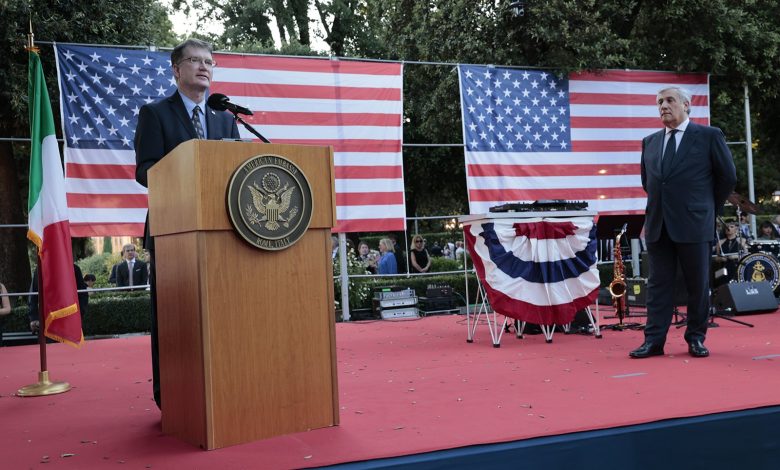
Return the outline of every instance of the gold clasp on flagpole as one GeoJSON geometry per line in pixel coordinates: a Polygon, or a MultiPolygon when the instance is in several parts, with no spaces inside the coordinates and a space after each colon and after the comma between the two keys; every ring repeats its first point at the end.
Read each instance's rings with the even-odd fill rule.
{"type": "Polygon", "coordinates": [[[29,24],[29,30],[27,43],[26,50],[32,52],[36,52],[36,53],[40,50],[34,44],[34,34],[33,32],[31,19],[30,17],[29,24]]]}

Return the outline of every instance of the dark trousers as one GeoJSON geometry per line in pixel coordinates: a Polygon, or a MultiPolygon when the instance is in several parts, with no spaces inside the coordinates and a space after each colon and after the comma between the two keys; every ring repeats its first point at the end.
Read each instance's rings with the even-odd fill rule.
{"type": "Polygon", "coordinates": [[[154,250],[149,250],[150,270],[149,276],[150,292],[150,299],[151,305],[150,307],[151,321],[150,331],[151,335],[151,352],[152,362],[153,384],[153,391],[154,399],[158,407],[161,408],[160,380],[159,361],[159,349],[157,321],[156,302],[156,267],[154,250]]]}
{"type": "Polygon", "coordinates": [[[649,265],[647,308],[647,323],[644,331],[646,342],[663,346],[672,319],[674,308],[674,296],[677,266],[679,261],[688,295],[687,308],[687,326],[684,337],[687,342],[697,340],[704,341],[706,334],[710,303],[709,291],[710,269],[712,242],[678,243],[671,240],[664,225],[661,230],[661,235],[658,241],[647,244],[649,265]]]}

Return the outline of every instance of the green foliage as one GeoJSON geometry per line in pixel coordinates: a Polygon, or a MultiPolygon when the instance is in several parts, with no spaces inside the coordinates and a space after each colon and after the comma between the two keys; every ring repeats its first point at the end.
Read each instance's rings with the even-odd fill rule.
{"type": "Polygon", "coordinates": [[[443,257],[431,257],[431,265],[430,272],[447,272],[452,271],[463,270],[462,261],[457,260],[443,257]]]}
{"type": "Polygon", "coordinates": [[[83,321],[84,335],[102,335],[144,332],[150,331],[150,299],[148,291],[140,293],[116,294],[108,296],[98,296],[90,298],[88,312],[83,321]]]}
{"type": "MultiPolygon", "coordinates": [[[[3,0],[0,4],[0,56],[4,58],[0,73],[0,137],[29,137],[27,94],[28,54],[25,48],[31,25],[37,41],[48,41],[103,44],[154,44],[160,46],[174,45],[175,39],[166,11],[157,0],[139,0],[120,2],[104,0],[63,1],[58,0],[3,0]]],[[[3,192],[3,201],[0,205],[0,224],[21,224],[26,220],[29,146],[25,143],[14,143],[0,141],[0,186],[3,192]]],[[[0,275],[7,286],[15,291],[23,290],[30,282],[30,265],[25,255],[26,239],[24,230],[6,229],[0,229],[0,275]]],[[[51,44],[38,44],[56,121],[60,120],[58,87],[53,49],[51,44]]],[[[89,250],[82,240],[75,240],[73,253],[78,257],[88,254],[89,250]]],[[[61,125],[57,121],[54,128],[60,133],[61,125]]]]}
{"type": "Polygon", "coordinates": [[[99,253],[83,259],[76,262],[84,275],[91,273],[96,276],[95,288],[109,287],[113,286],[108,281],[113,265],[119,262],[121,258],[121,254],[103,253],[99,253]]]}
{"type": "MultiPolygon", "coordinates": [[[[348,283],[348,292],[350,308],[360,308],[358,306],[363,304],[369,297],[371,293],[370,288],[365,284],[360,282],[356,279],[350,279],[348,283]]],[[[361,275],[370,274],[361,260],[357,257],[353,251],[347,251],[347,272],[351,275],[361,275]]],[[[341,304],[341,278],[339,276],[341,272],[341,266],[340,259],[338,256],[334,259],[333,266],[333,275],[336,276],[334,280],[335,301],[337,306],[341,304]]]]}
{"type": "MultiPolygon", "coordinates": [[[[82,317],[82,328],[85,336],[106,335],[146,332],[150,331],[150,297],[147,291],[142,292],[101,294],[94,294],[90,297],[87,314],[82,317]]],[[[24,332],[29,331],[28,307],[25,305],[14,307],[11,314],[0,320],[4,322],[3,331],[10,332],[24,332]]]]}

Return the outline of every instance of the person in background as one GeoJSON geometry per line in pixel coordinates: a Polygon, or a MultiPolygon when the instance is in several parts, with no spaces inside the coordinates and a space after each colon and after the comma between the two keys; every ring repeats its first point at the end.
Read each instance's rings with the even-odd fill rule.
{"type": "Polygon", "coordinates": [[[371,251],[367,243],[365,242],[360,242],[358,246],[358,255],[366,270],[367,271],[373,274],[377,274],[377,258],[378,253],[371,251]]]}
{"type": "Polygon", "coordinates": [[[750,230],[750,225],[748,219],[747,214],[741,212],[739,219],[740,221],[739,226],[740,236],[747,240],[752,240],[752,234],[750,230]]]}
{"type": "MultiPolygon", "coordinates": [[[[84,292],[87,288],[83,275],[78,265],[73,264],[77,290],[79,290],[78,297],[79,308],[82,322],[82,330],[85,324],[84,320],[87,314],[89,297],[89,293],[84,292]]],[[[39,326],[39,306],[38,295],[28,295],[28,305],[29,309],[28,316],[30,323],[30,328],[33,333],[37,333],[39,326]]],[[[38,273],[37,268],[34,270],[30,288],[30,292],[34,293],[38,293],[38,273]]]]}
{"type": "Polygon", "coordinates": [[[6,287],[0,282],[0,294],[4,294],[0,298],[0,316],[4,316],[10,314],[12,310],[9,297],[6,295],[7,293],[6,287]]]}
{"type": "MultiPolygon", "coordinates": [[[[93,274],[89,273],[84,275],[84,281],[87,287],[87,289],[92,289],[96,281],[96,276],[93,274]]],[[[89,295],[91,295],[91,292],[89,292],[89,295]]]]}
{"type": "Polygon", "coordinates": [[[381,255],[378,265],[378,274],[397,274],[398,272],[397,262],[394,253],[394,244],[389,238],[385,238],[379,241],[379,248],[381,255]]]}
{"type": "Polygon", "coordinates": [[[431,249],[431,255],[434,257],[442,257],[443,253],[442,249],[439,245],[438,241],[434,241],[433,247],[431,249]]]}
{"type": "Polygon", "coordinates": [[[780,215],[776,215],[772,221],[772,225],[774,237],[779,240],[780,236],[780,215]]]}
{"type": "Polygon", "coordinates": [[[759,227],[757,235],[758,235],[757,240],[775,240],[774,229],[773,224],[769,221],[763,221],[759,227]]]}
{"type": "Polygon", "coordinates": [[[116,285],[116,275],[117,267],[124,261],[121,261],[113,265],[109,276],[108,282],[113,285],[116,285]]]}
{"type": "Polygon", "coordinates": [[[415,273],[425,273],[429,271],[431,266],[431,259],[425,246],[424,239],[419,235],[413,236],[411,241],[410,256],[411,270],[415,273]]]}
{"type": "Polygon", "coordinates": [[[146,263],[137,258],[135,245],[131,244],[125,244],[122,251],[124,261],[119,263],[116,269],[116,285],[119,287],[128,287],[146,285],[148,281],[148,271],[146,263]]]}
{"type": "Polygon", "coordinates": [[[339,244],[338,237],[332,235],[331,239],[332,243],[332,248],[331,246],[332,251],[331,256],[332,254],[332,260],[335,260],[339,255],[338,256],[339,248],[339,244]]]}
{"type": "Polygon", "coordinates": [[[461,259],[464,257],[465,251],[464,246],[464,242],[462,241],[457,241],[456,244],[455,254],[455,258],[456,260],[461,259]]]}
{"type": "Polygon", "coordinates": [[[735,279],[738,266],[738,262],[741,252],[746,250],[746,244],[744,238],[737,237],[738,231],[738,227],[736,222],[731,222],[726,224],[725,229],[725,237],[718,241],[718,246],[713,247],[715,256],[714,260],[716,267],[724,267],[727,273],[712,287],[717,287],[722,284],[735,279]]]}

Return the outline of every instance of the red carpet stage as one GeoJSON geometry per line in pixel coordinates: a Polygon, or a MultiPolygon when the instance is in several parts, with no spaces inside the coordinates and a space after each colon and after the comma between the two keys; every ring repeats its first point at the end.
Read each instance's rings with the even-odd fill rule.
{"type": "MultiPolygon", "coordinates": [[[[518,339],[505,333],[501,348],[493,348],[486,325],[478,327],[474,344],[466,344],[465,316],[438,316],[416,320],[337,324],[338,371],[342,425],[207,452],[161,434],[160,413],[151,398],[149,336],[88,341],[81,351],[58,344],[48,345],[48,355],[52,380],[68,380],[75,389],[63,395],[25,399],[14,396],[16,389],[37,380],[38,346],[0,348],[2,371],[0,379],[0,467],[7,469],[52,468],[86,469],[100,468],[171,469],[264,469],[314,467],[361,461],[344,467],[416,466],[420,468],[467,466],[527,468],[519,463],[531,456],[530,443],[546,450],[534,458],[571,457],[578,468],[641,468],[661,468],[647,463],[658,455],[675,455],[675,449],[693,446],[685,440],[708,426],[728,422],[730,427],[711,429],[705,444],[685,453],[697,457],[713,455],[725,465],[721,449],[736,447],[735,463],[752,458],[746,468],[777,468],[780,428],[780,314],[776,313],[738,317],[756,324],[753,329],[719,319],[720,328],[710,330],[707,343],[713,355],[705,360],[688,357],[681,329],[672,329],[665,356],[633,361],[626,354],[641,343],[641,331],[604,331],[604,338],[556,333],[553,344],[546,344],[541,334],[518,339]],[[677,426],[680,437],[661,437],[666,447],[648,452],[655,427],[677,426]],[[745,441],[759,450],[747,452],[745,441]],[[763,437],[756,443],[751,431],[763,437]],[[758,426],[773,428],[766,433],[758,426]],[[757,417],[763,424],[748,421],[757,417]]],[[[684,468],[705,468],[692,464],[684,468]]]]}

